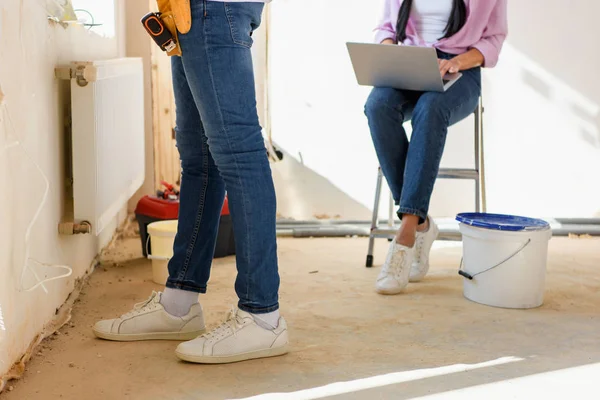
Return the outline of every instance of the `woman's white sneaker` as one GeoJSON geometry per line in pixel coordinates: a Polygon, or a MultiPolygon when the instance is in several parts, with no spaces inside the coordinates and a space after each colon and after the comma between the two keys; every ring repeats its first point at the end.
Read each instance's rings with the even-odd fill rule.
{"type": "Polygon", "coordinates": [[[407,285],[409,281],[409,276],[415,255],[415,249],[398,244],[395,239],[391,243],[386,260],[377,279],[376,286],[376,291],[381,294],[392,295],[400,293],[407,285]]]}
{"type": "Polygon", "coordinates": [[[192,305],[188,314],[182,317],[173,316],[166,311],[160,301],[162,293],[158,292],[153,292],[149,299],[134,306],[133,310],[116,319],[98,321],[93,328],[93,332],[98,338],[116,341],[163,340],[189,340],[205,332],[205,326],[202,309],[200,303],[192,305]]]}
{"type": "Polygon", "coordinates": [[[419,282],[426,276],[430,268],[429,259],[431,248],[434,242],[437,238],[439,234],[439,229],[432,218],[428,216],[429,225],[428,230],[423,232],[417,231],[415,245],[415,257],[410,271],[409,282],[419,282]]]}
{"type": "Polygon", "coordinates": [[[280,317],[278,326],[272,330],[265,329],[258,325],[251,314],[238,309],[231,311],[226,321],[214,330],[190,341],[179,344],[176,350],[176,356],[185,361],[206,364],[217,364],[237,362],[252,359],[279,356],[287,353],[289,342],[286,321],[280,317]]]}

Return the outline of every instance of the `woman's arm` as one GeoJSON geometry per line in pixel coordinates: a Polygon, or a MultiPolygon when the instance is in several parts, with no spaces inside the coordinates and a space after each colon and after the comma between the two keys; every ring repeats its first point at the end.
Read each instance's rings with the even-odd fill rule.
{"type": "Polygon", "coordinates": [[[494,8],[489,18],[488,24],[480,40],[472,46],[472,49],[477,49],[482,54],[484,59],[482,65],[489,68],[493,67],[497,64],[500,52],[508,33],[507,8],[507,0],[497,0],[494,8]]]}
{"type": "Polygon", "coordinates": [[[507,11],[507,0],[497,0],[496,4],[489,18],[488,24],[480,40],[472,46],[470,50],[449,60],[439,60],[440,66],[440,72],[443,77],[448,73],[457,73],[459,71],[481,66],[488,67],[494,67],[497,63],[501,49],[508,32],[507,11]]]}
{"type": "Polygon", "coordinates": [[[380,44],[395,44],[396,32],[395,27],[392,22],[394,20],[393,15],[393,3],[397,3],[397,0],[385,0],[384,3],[383,13],[375,29],[375,38],[374,42],[380,44]]]}

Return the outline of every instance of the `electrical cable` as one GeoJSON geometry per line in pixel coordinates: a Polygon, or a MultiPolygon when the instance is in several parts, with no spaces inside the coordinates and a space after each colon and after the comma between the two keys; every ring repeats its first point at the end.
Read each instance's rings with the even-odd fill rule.
{"type": "MultiPolygon", "coordinates": [[[[9,112],[7,104],[0,104],[0,109],[4,114],[9,127],[16,139],[15,141],[4,146],[1,152],[14,148],[19,147],[27,159],[32,163],[43,178],[45,187],[43,196],[34,214],[27,227],[25,234],[25,251],[24,264],[21,270],[18,291],[30,292],[42,286],[45,293],[49,294],[45,284],[52,281],[66,278],[72,275],[73,271],[71,267],[63,265],[51,264],[43,263],[30,257],[30,239],[31,233],[47,201],[49,195],[50,183],[39,164],[32,158],[25,148],[20,142],[9,112]],[[50,278],[40,279],[35,270],[31,267],[30,262],[43,267],[62,269],[68,272],[55,277],[50,278]],[[31,272],[38,282],[30,288],[24,288],[24,282],[25,274],[28,269],[31,272]]],[[[7,138],[11,133],[7,132],[7,138]]]]}

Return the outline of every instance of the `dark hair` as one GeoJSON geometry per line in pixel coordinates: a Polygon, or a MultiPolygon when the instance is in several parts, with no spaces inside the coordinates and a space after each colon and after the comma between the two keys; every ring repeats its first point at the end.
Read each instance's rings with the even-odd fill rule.
{"type": "MultiPolygon", "coordinates": [[[[466,6],[464,0],[453,0],[453,4],[452,11],[445,30],[445,34],[443,38],[448,38],[456,34],[464,25],[466,21],[467,13],[466,6]]],[[[396,27],[396,39],[398,43],[402,43],[406,38],[406,29],[410,16],[413,0],[404,0],[402,5],[399,10],[398,19],[396,27]]]]}

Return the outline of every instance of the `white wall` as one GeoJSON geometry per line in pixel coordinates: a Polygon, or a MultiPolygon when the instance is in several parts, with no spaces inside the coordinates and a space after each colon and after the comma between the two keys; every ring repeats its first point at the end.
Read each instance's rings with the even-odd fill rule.
{"type": "MultiPolygon", "coordinates": [[[[305,173],[288,174],[280,171],[290,169],[289,165],[281,164],[273,166],[278,192],[278,207],[282,215],[299,219],[309,218],[321,214],[334,216],[338,214],[345,218],[367,219],[375,182],[377,163],[362,111],[368,89],[356,85],[345,45],[346,41],[369,41],[379,11],[374,2],[331,0],[327,1],[317,0],[276,0],[271,6],[270,59],[270,99],[273,139],[276,143],[311,170],[341,190],[333,193],[312,190],[305,173]],[[352,202],[358,201],[363,207],[344,207],[345,213],[335,207],[336,202],[347,202],[343,195],[345,192],[352,202]],[[288,178],[283,183],[276,178],[279,174],[288,178]],[[293,191],[293,196],[286,193],[293,191]]],[[[284,163],[294,163],[291,159],[284,163]]]]}
{"type": "MultiPolygon", "coordinates": [[[[122,33],[111,39],[101,38],[79,27],[63,28],[47,21],[44,2],[35,0],[3,0],[0,6],[0,87],[5,96],[0,115],[0,183],[3,193],[0,197],[0,376],[5,373],[24,352],[32,340],[52,318],[73,288],[75,279],[83,275],[100,249],[108,243],[118,223],[125,215],[124,210],[100,238],[89,236],[62,237],[57,234],[57,225],[66,211],[65,178],[65,160],[64,123],[65,105],[69,102],[68,83],[54,80],[54,67],[76,60],[106,59],[123,55],[122,33]],[[30,292],[21,291],[21,273],[24,263],[24,231],[40,203],[44,187],[42,177],[33,164],[25,155],[23,148],[36,161],[50,182],[49,198],[31,234],[31,256],[44,263],[71,265],[75,273],[70,278],[47,283],[48,294],[41,289],[30,292]],[[21,142],[22,147],[4,148],[17,139],[21,142]]],[[[39,267],[36,272],[42,277],[56,276],[60,271],[39,267]]],[[[33,283],[29,272],[24,282],[25,286],[33,283]]],[[[123,11],[122,4],[117,7],[117,14],[123,11]]]]}
{"type": "Polygon", "coordinates": [[[495,210],[528,214],[577,217],[600,216],[600,187],[597,183],[600,171],[600,83],[597,66],[600,61],[597,42],[600,32],[597,16],[600,12],[600,3],[594,0],[581,0],[569,3],[568,9],[565,2],[557,0],[530,0],[523,2],[509,2],[510,37],[502,63],[496,71],[487,75],[485,82],[488,106],[486,147],[489,157],[489,180],[490,206],[495,210]]]}
{"type": "MultiPolygon", "coordinates": [[[[588,217],[600,214],[600,186],[596,184],[600,168],[600,81],[596,76],[600,56],[596,50],[600,27],[594,20],[600,11],[600,3],[594,0],[580,0],[566,7],[564,1],[554,0],[509,1],[510,36],[497,69],[485,71],[484,80],[486,166],[489,211],[541,216],[588,217]]],[[[271,102],[274,141],[298,159],[301,152],[304,164],[346,194],[339,201],[356,201],[364,207],[362,211],[356,208],[342,214],[342,218],[366,218],[372,203],[377,163],[363,112],[363,105],[369,90],[357,86],[345,48],[345,41],[371,41],[372,29],[380,12],[379,2],[367,2],[356,0],[278,0],[272,4],[271,59],[271,102]]],[[[473,186],[471,182],[438,181],[432,202],[432,213],[437,216],[451,216],[458,212],[473,209],[473,186]]],[[[473,164],[472,135],[473,122],[470,118],[451,130],[442,165],[456,167],[469,167],[473,164]]],[[[287,196],[280,196],[280,209],[290,210],[295,218],[311,218],[320,208],[331,214],[331,198],[325,203],[321,194],[296,189],[293,202],[311,206],[291,207],[287,196]]],[[[305,186],[305,182],[289,180],[284,187],[289,191],[305,186]]],[[[285,167],[275,165],[275,172],[285,167]]]]}

